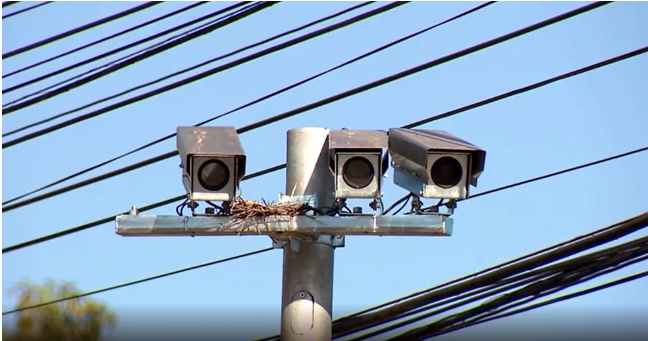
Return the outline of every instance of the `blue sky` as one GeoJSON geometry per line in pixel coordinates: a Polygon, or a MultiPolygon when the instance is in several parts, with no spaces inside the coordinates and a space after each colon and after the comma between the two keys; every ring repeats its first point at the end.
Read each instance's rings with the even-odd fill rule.
{"type": "MultiPolygon", "coordinates": [[[[455,235],[449,238],[393,237],[347,237],[346,247],[335,252],[334,316],[340,316],[444,282],[643,212],[646,208],[648,152],[462,203],[455,213],[455,235]]],[[[476,6],[468,2],[415,2],[335,32],[172,91],[3,151],[3,201],[175,131],[177,125],[192,125],[476,6]]],[[[240,136],[248,157],[248,174],[284,162],[286,130],[305,126],[386,130],[452,109],[642,47],[648,43],[648,4],[643,2],[615,3],[533,33],[378,88],[240,136]]],[[[644,55],[424,126],[449,131],[487,150],[486,169],[474,193],[647,145],[648,56],[644,55]]],[[[268,237],[126,238],[116,236],[113,223],[3,255],[3,289],[24,278],[39,282],[49,278],[75,281],[82,290],[90,290],[271,246],[268,237]]],[[[213,329],[253,319],[267,321],[268,329],[249,331],[259,337],[278,330],[281,284],[281,251],[259,255],[95,296],[107,302],[120,313],[122,331],[145,318],[209,320],[213,329]]],[[[501,2],[258,105],[212,123],[240,127],[363,84],[490,39],[583,5],[575,2],[501,2]]],[[[217,31],[60,96],[3,117],[4,132],[162,76],[352,6],[349,2],[284,2],[217,31]]],[[[1,215],[4,247],[127,210],[132,205],[142,206],[183,193],[177,157],[1,215]]],[[[136,2],[57,2],[3,21],[3,53],[134,6],[136,2]]],[[[648,308],[648,280],[640,281],[455,334],[472,333],[567,314],[577,329],[592,323],[587,311],[608,310],[620,317],[648,308]]],[[[3,74],[187,5],[171,1],[2,62],[3,74]]],[[[4,80],[3,89],[224,7],[228,3],[210,3],[154,25],[4,80]]],[[[245,182],[241,191],[247,199],[275,199],[284,189],[285,172],[281,171],[245,182]]],[[[173,139],[84,176],[96,175],[175,149],[173,139]]],[[[75,71],[3,96],[3,103],[81,72],[75,71]]],[[[389,178],[385,182],[386,205],[404,194],[389,178]]],[[[585,286],[636,272],[647,266],[638,264],[585,286]]],[[[146,214],[174,214],[174,204],[146,214]]],[[[3,296],[3,311],[15,303],[3,296]]],[[[612,327],[617,319],[597,322],[612,327]]]]}

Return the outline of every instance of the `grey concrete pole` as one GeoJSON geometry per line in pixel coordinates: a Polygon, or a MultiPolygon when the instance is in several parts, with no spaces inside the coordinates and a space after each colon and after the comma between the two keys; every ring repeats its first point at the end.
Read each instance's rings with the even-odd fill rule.
{"type": "MultiPolygon", "coordinates": [[[[324,236],[316,241],[301,240],[297,250],[288,243],[284,246],[282,296],[282,314],[281,337],[282,341],[297,341],[310,340],[324,341],[331,340],[332,326],[332,300],[334,249],[328,241],[331,237],[324,236]]],[[[287,146],[286,195],[312,197],[319,207],[331,207],[334,203],[334,178],[328,167],[328,128],[297,128],[287,132],[287,146]]]]}

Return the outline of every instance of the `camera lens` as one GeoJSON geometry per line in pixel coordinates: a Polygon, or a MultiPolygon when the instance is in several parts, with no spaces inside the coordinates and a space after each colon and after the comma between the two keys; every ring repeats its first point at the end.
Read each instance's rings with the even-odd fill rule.
{"type": "Polygon", "coordinates": [[[360,189],[368,186],[373,180],[375,174],[373,165],[366,158],[355,156],[346,161],[342,168],[342,173],[343,179],[347,185],[355,189],[360,189]]]}
{"type": "Polygon", "coordinates": [[[433,182],[438,186],[445,189],[456,186],[462,180],[463,170],[461,164],[455,158],[446,156],[435,161],[431,168],[430,176],[433,182]]]}
{"type": "Polygon", "coordinates": [[[217,191],[221,190],[229,183],[230,177],[230,172],[227,166],[221,160],[208,160],[199,167],[198,174],[198,180],[202,187],[211,191],[217,191]]]}

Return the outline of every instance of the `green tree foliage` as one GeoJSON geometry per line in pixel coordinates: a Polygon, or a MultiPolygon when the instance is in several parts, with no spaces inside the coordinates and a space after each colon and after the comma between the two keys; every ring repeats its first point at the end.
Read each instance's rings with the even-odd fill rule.
{"type": "MultiPolygon", "coordinates": [[[[98,341],[115,327],[116,319],[116,314],[103,303],[85,297],[16,312],[11,320],[16,322],[11,326],[3,326],[3,340],[16,341],[98,341]]],[[[24,281],[9,290],[8,295],[17,298],[17,309],[80,294],[80,292],[73,283],[48,281],[43,285],[39,285],[24,281]]]]}

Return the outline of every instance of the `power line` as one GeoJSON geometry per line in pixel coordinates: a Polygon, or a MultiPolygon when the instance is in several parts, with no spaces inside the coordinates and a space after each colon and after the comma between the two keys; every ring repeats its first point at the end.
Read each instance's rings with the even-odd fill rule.
{"type": "MultiPolygon", "coordinates": [[[[483,48],[504,37],[509,37],[515,33],[519,34],[542,24],[546,25],[559,17],[555,17],[550,19],[495,39],[429,62],[399,73],[318,101],[274,116],[265,120],[239,129],[238,134],[243,133],[310,110],[320,107],[371,89],[424,70],[425,69],[460,57],[479,46],[483,48]]],[[[454,115],[489,103],[515,95],[567,78],[643,53],[648,52],[648,46],[644,48],[565,74],[525,87],[461,108],[448,112],[405,126],[405,128],[410,128],[414,125],[418,125],[430,122],[434,120],[454,115]]],[[[7,206],[2,207],[4,212],[52,197],[87,185],[91,183],[119,175],[172,157],[178,154],[176,150],[165,153],[79,183],[74,184],[7,206]]],[[[43,189],[41,188],[3,203],[3,205],[16,201],[43,189]]],[[[85,170],[59,181],[57,184],[89,171],[85,170]]],[[[561,15],[563,17],[578,15],[572,11],[561,15]]],[[[582,10],[582,7],[574,11],[582,10]]]]}
{"type": "Polygon", "coordinates": [[[188,84],[212,75],[286,48],[361,21],[403,5],[409,2],[393,2],[388,4],[346,20],[282,43],[220,66],[211,69],[162,87],[91,112],[30,134],[25,135],[3,144],[4,148],[44,135],[63,128],[106,113],[121,107],[126,106],[188,84]]]}
{"type": "Polygon", "coordinates": [[[163,43],[155,45],[149,49],[145,49],[140,53],[134,53],[130,58],[113,63],[104,69],[68,84],[67,84],[38,96],[13,105],[3,110],[3,115],[25,108],[79,87],[124,68],[168,50],[221,28],[245,18],[251,15],[275,5],[280,2],[265,1],[253,4],[246,7],[238,11],[227,15],[222,18],[218,18],[198,29],[190,31],[176,39],[163,43]]]}
{"type": "Polygon", "coordinates": [[[602,290],[626,283],[634,281],[648,276],[648,271],[644,271],[639,273],[596,286],[552,299],[525,307],[514,310],[504,314],[491,317],[487,319],[481,320],[452,329],[451,331],[457,330],[495,320],[533,310],[546,306],[568,300],[593,293],[602,290]]]}
{"type": "MultiPolygon", "coordinates": [[[[507,301],[513,301],[531,293],[531,300],[539,298],[609,273],[639,262],[646,260],[648,251],[647,238],[641,238],[621,245],[581,256],[571,260],[563,261],[559,263],[494,282],[488,286],[484,284],[481,289],[467,292],[408,312],[395,318],[399,319],[423,312],[425,313],[352,339],[354,341],[364,340],[440,314],[508,291],[494,300],[489,300],[476,308],[481,310],[485,305],[501,307],[507,301]],[[510,292],[509,290],[521,287],[526,286],[516,291],[510,292]],[[429,311],[438,307],[442,308],[429,311]]],[[[459,318],[466,313],[459,313],[433,323],[445,323],[449,320],[459,318]]],[[[391,321],[378,321],[367,329],[390,322],[391,321]]],[[[527,303],[528,299],[515,305],[527,303]]],[[[433,336],[445,334],[446,330],[433,336]]],[[[489,312],[488,316],[496,314],[489,312]]]]}
{"type": "Polygon", "coordinates": [[[19,3],[21,1],[5,1],[3,2],[2,3],[2,8],[8,7],[15,4],[19,3]]]}
{"type": "MultiPolygon", "coordinates": [[[[430,30],[486,7],[494,2],[489,2],[484,4],[480,5],[437,24],[428,27],[386,44],[322,72],[297,82],[247,103],[236,108],[208,119],[197,124],[194,126],[201,126],[208,123],[269,99],[304,84],[316,79],[336,70],[356,62],[389,48],[413,38],[430,30]]],[[[2,203],[4,205],[14,202],[28,196],[59,184],[111,163],[169,139],[177,135],[172,133],[142,146],[91,167],[85,169],[32,191],[11,199],[2,203]]],[[[25,130],[30,127],[24,127],[25,130]]]]}
{"type": "Polygon", "coordinates": [[[239,259],[273,250],[272,246],[271,248],[262,249],[234,256],[184,268],[145,278],[116,285],[67,297],[15,309],[3,312],[2,316],[27,310],[33,309],[74,299],[77,299],[101,293],[151,281],[178,274],[206,267],[239,259]]]}
{"type": "MultiPolygon", "coordinates": [[[[608,4],[610,2],[596,2],[562,14],[516,31],[446,56],[420,65],[393,75],[356,88],[312,104],[304,109],[300,108],[283,114],[286,118],[311,109],[351,96],[394,81],[442,64],[464,56],[498,44],[570,18],[608,4]]],[[[3,149],[25,141],[32,139],[104,113],[105,111],[99,110],[61,123],[8,142],[3,144],[3,149]]],[[[187,78],[187,80],[204,78],[203,74],[209,74],[210,71],[187,78]]],[[[265,125],[269,122],[276,119],[276,116],[257,123],[260,125],[265,125]]],[[[172,88],[177,86],[177,84],[187,82],[184,80],[159,89],[172,88]]],[[[393,3],[390,5],[402,5],[403,3],[393,3]]]]}
{"type": "Polygon", "coordinates": [[[577,166],[569,168],[559,171],[551,173],[546,174],[541,176],[518,182],[487,191],[481,192],[471,196],[473,198],[498,192],[504,190],[541,180],[570,172],[589,167],[599,164],[608,162],[617,159],[635,154],[646,151],[648,151],[648,146],[640,148],[630,151],[612,156],[607,158],[601,159],[577,166]]]}
{"type": "MultiPolygon", "coordinates": [[[[231,11],[244,5],[248,2],[242,1],[235,4],[218,10],[193,20],[184,23],[150,36],[112,50],[90,58],[74,64],[27,81],[3,90],[2,94],[8,93],[21,88],[41,81],[57,75],[66,72],[126,50],[139,45],[193,25],[231,11]]],[[[58,83],[29,95],[20,98],[3,105],[3,108],[39,93],[43,92],[51,88],[68,82],[88,73],[86,72],[58,83]]],[[[106,67],[109,63],[98,68],[106,67]]],[[[90,72],[98,69],[96,68],[89,71],[90,72]]],[[[3,109],[3,116],[5,114],[3,109]]]]}
{"type": "MultiPolygon", "coordinates": [[[[569,78],[648,52],[648,46],[615,57],[545,80],[526,86],[480,101],[446,112],[403,126],[403,128],[412,128],[438,120],[452,116],[489,104],[545,86],[555,82],[569,78]]],[[[27,205],[86,186],[90,184],[129,172],[169,158],[177,155],[177,151],[171,151],[164,154],[159,155],[99,176],[74,184],[10,205],[2,207],[3,212],[11,210],[27,205]]],[[[56,185],[98,168],[104,165],[148,147],[176,135],[170,135],[141,147],[116,158],[89,168],[47,185],[4,202],[3,206],[26,197],[42,190],[56,185]]],[[[227,115],[229,112],[212,118],[199,124],[200,125],[207,123],[215,119],[227,115]]]]}
{"type": "MultiPolygon", "coordinates": [[[[73,35],[99,26],[104,24],[130,15],[143,10],[162,3],[163,2],[151,1],[146,3],[98,20],[97,20],[87,24],[39,41],[31,44],[3,54],[2,59],[9,58],[43,46],[62,39],[69,37],[73,35]]],[[[35,6],[31,8],[38,7],[35,6]]],[[[45,3],[40,5],[47,4],[45,3]]]]}
{"type": "MultiPolygon", "coordinates": [[[[105,223],[112,222],[116,219],[117,215],[113,215],[65,230],[10,246],[1,250],[3,254],[52,240],[68,235],[86,230],[90,228],[98,226],[105,223]]],[[[186,194],[177,196],[138,208],[140,212],[144,212],[173,203],[186,198],[186,194]]],[[[285,164],[272,167],[244,176],[242,181],[248,180],[254,178],[277,171],[285,168],[285,164]]],[[[123,212],[122,214],[126,214],[129,212],[123,212]]]]}
{"type": "Polygon", "coordinates": [[[103,98],[93,102],[34,123],[22,127],[1,135],[4,137],[38,126],[93,106],[122,96],[132,92],[149,86],[188,72],[214,62],[253,48],[283,37],[334,18],[338,17],[362,7],[369,5],[372,2],[364,2],[329,16],[317,20],[266,39],[225,54],[193,66],[146,83],[129,89],[120,93],[103,98]]]}
{"type": "Polygon", "coordinates": [[[31,69],[58,59],[69,55],[93,46],[107,41],[142,28],[171,17],[180,14],[193,8],[207,4],[209,2],[199,1],[164,15],[158,17],[108,36],[57,55],[19,69],[2,76],[3,80],[4,79],[31,69]]]}
{"type": "Polygon", "coordinates": [[[450,286],[467,280],[471,280],[480,276],[503,268],[510,265],[528,260],[536,256],[550,252],[591,237],[611,230],[624,223],[630,222],[633,218],[630,218],[602,228],[601,228],[562,242],[544,248],[531,253],[479,271],[427,289],[413,293],[403,297],[390,301],[381,304],[338,319],[335,323],[342,323],[358,316],[362,315],[399,303],[408,299],[423,295],[439,289],[445,288],[450,286]]]}
{"type": "MultiPolygon", "coordinates": [[[[2,16],[2,19],[6,19],[25,12],[29,11],[48,4],[54,2],[52,1],[48,1],[29,7],[23,9],[6,15],[2,16]]],[[[6,58],[4,54],[2,57],[3,59],[6,58]]],[[[12,4],[7,5],[8,6],[12,4]]]]}
{"type": "MultiPolygon", "coordinates": [[[[603,229],[603,231],[592,236],[533,257],[529,257],[522,261],[511,264],[505,267],[498,266],[498,269],[468,280],[460,282],[451,286],[445,284],[409,299],[401,301],[387,308],[345,319],[333,326],[333,334],[335,338],[364,330],[379,322],[383,322],[395,319],[411,311],[428,304],[472,290],[489,283],[494,283],[507,277],[560,260],[610,242],[645,228],[648,224],[648,211],[623,222],[617,223],[603,229]]],[[[628,245],[616,246],[609,250],[600,251],[588,256],[596,258],[611,250],[618,250],[628,245]]],[[[578,262],[577,258],[569,261],[578,262]]],[[[640,243],[636,241],[629,243],[640,243]]]]}
{"type": "MultiPolygon", "coordinates": [[[[513,307],[521,305],[579,284],[637,263],[647,259],[646,254],[648,250],[647,238],[643,237],[641,246],[633,246],[634,250],[620,250],[617,255],[605,256],[605,258],[561,274],[552,278],[540,280],[525,287],[501,296],[480,305],[412,330],[390,339],[391,340],[422,340],[434,336],[438,336],[457,329],[453,325],[469,324],[470,322],[500,313],[513,307]]],[[[626,244],[638,244],[639,239],[626,244]]],[[[418,320],[418,317],[412,320],[418,320]]]]}

